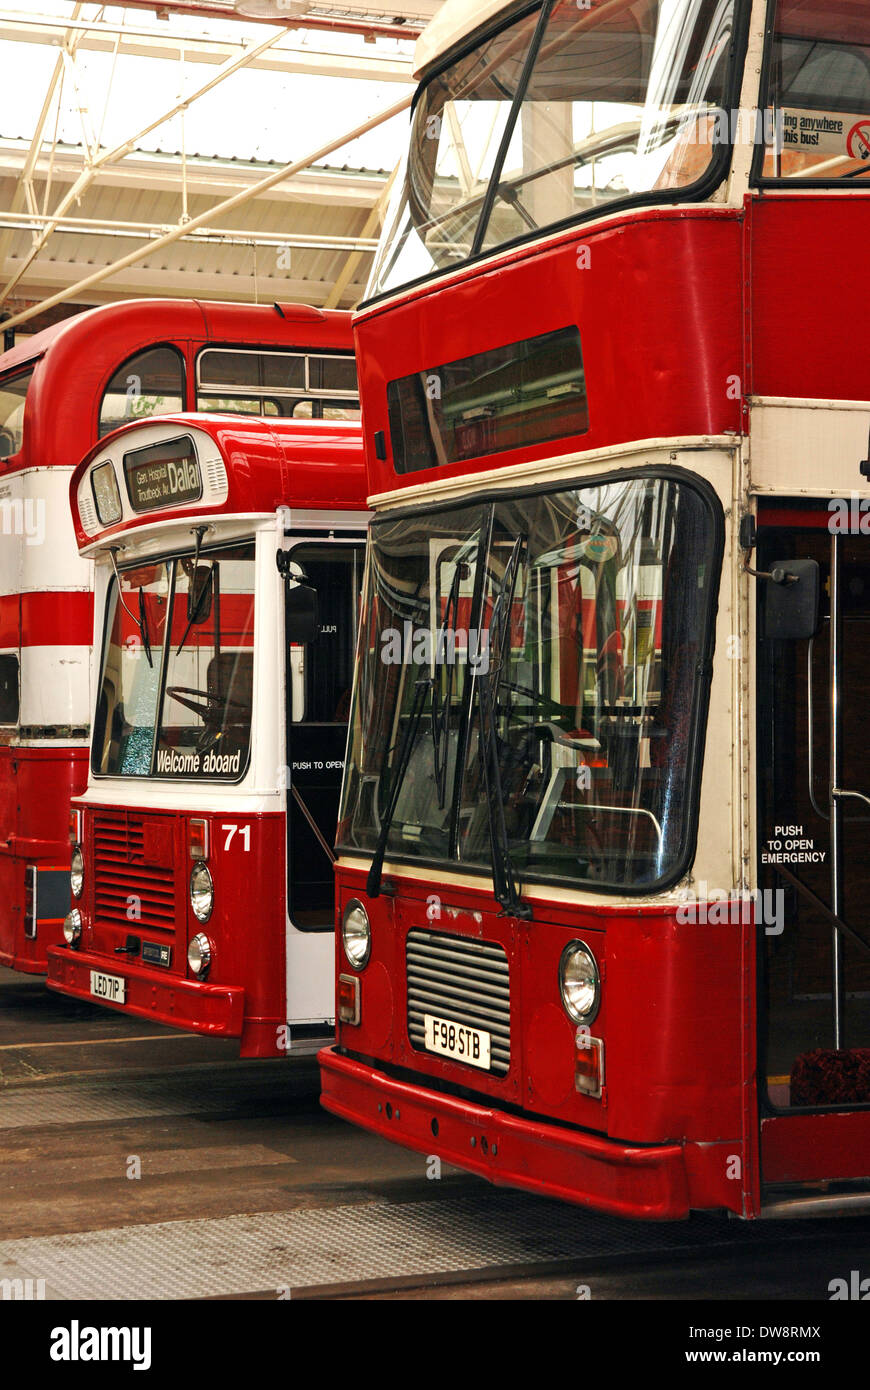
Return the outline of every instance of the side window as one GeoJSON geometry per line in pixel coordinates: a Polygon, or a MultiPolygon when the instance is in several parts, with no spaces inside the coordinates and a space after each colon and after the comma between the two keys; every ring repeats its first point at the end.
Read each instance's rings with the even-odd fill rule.
{"type": "Polygon", "coordinates": [[[766,179],[860,180],[854,187],[862,187],[870,164],[870,12],[862,5],[831,6],[830,0],[808,0],[797,6],[790,0],[778,0],[769,62],[770,70],[762,177],[766,179]]]}
{"type": "Polygon", "coordinates": [[[3,654],[0,658],[0,724],[17,724],[19,717],[19,663],[17,655],[3,654]]]}
{"type": "Polygon", "coordinates": [[[332,544],[327,546],[303,545],[295,548],[292,555],[317,593],[319,629],[318,639],[304,647],[291,646],[288,656],[291,681],[291,716],[293,724],[347,724],[354,665],[360,589],[364,562],[364,548],[332,544]]]}
{"type": "Polygon", "coordinates": [[[202,350],[197,360],[197,411],[274,415],[281,417],[359,420],[359,403],[355,357],[348,354],[310,355],[301,350],[264,350],[211,347],[202,350]]]}
{"type": "Polygon", "coordinates": [[[184,361],[180,352],[173,347],[161,346],[143,351],[130,358],[118,368],[105,391],[100,406],[99,433],[100,438],[128,421],[179,412],[184,409],[184,361]]]}
{"type": "Polygon", "coordinates": [[[0,383],[0,460],[12,457],[21,450],[23,442],[23,432],[25,400],[33,375],[33,370],[0,383]]]}

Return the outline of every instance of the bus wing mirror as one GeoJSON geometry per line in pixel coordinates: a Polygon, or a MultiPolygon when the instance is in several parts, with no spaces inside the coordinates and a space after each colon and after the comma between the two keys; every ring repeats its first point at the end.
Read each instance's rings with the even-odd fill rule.
{"type": "Polygon", "coordinates": [[[319,632],[317,592],[307,584],[297,584],[292,588],[288,589],[286,597],[285,617],[287,641],[294,645],[301,645],[313,641],[319,632]]]}
{"type": "Polygon", "coordinates": [[[820,572],[818,563],[810,558],[772,563],[765,578],[764,615],[765,636],[771,640],[799,641],[808,639],[815,634],[819,626],[820,604],[820,572]]]}

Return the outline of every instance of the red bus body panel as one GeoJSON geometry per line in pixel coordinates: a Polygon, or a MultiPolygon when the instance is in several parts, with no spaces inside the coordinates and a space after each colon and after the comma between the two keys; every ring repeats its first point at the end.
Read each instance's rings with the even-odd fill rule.
{"type": "MultiPolygon", "coordinates": [[[[322,1052],[323,1104],[332,1112],[396,1141],[499,1181],[634,1217],[682,1217],[694,1208],[723,1208],[748,1218],[760,1214],[764,1184],[869,1177],[870,1112],[760,1117],[757,1083],[756,941],[754,925],[680,926],[673,911],[617,906],[555,908],[537,889],[532,924],[501,916],[489,893],[440,887],[437,868],[396,868],[389,894],[370,901],[350,857],[337,868],[338,905],[359,896],[372,920],[373,955],[359,977],[360,1025],[340,1024],[335,1048],[322,1052]],[[511,1068],[504,1079],[411,1047],[406,1020],[404,940],[410,926],[430,928],[425,899],[436,891],[451,908],[436,929],[503,943],[511,965],[511,1068]],[[603,1003],[591,1033],[604,1041],[605,1087],[599,1100],[574,1091],[572,1028],[558,1000],[557,970],[561,947],[578,933],[600,955],[603,1003]]],[[[428,482],[468,477],[518,464],[643,441],[748,434],[750,395],[864,401],[868,390],[850,341],[870,310],[870,285],[854,276],[846,249],[870,222],[868,199],[770,193],[735,208],[669,208],[615,216],[491,258],[367,307],[354,319],[371,497],[407,490],[409,504],[421,502],[428,482]],[[589,429],[582,435],[401,475],[391,453],[387,387],[394,380],[571,325],[579,325],[588,393],[589,429]],[[386,458],[377,458],[377,433],[386,439],[386,458]]],[[[353,973],[338,946],[337,974],[353,973]]]]}
{"type": "Polygon", "coordinates": [[[197,980],[187,963],[187,942],[202,928],[189,904],[188,877],[192,863],[188,849],[188,815],[179,812],[111,806],[100,807],[83,805],[85,861],[92,866],[100,865],[101,906],[95,902],[96,866],[88,875],[80,907],[85,923],[80,950],[57,945],[48,950],[48,984],[59,992],[93,1003],[91,970],[124,975],[128,994],[123,1006],[101,1001],[124,1012],[173,1027],[218,1037],[239,1037],[245,1056],[277,1056],[278,1029],[284,1024],[285,901],[274,869],[284,863],[286,826],[283,814],[249,816],[232,813],[239,830],[251,826],[249,855],[220,855],[220,826],[225,810],[206,817],[211,851],[207,862],[215,885],[215,909],[208,928],[219,944],[206,981],[197,980]],[[118,950],[132,933],[145,940],[170,947],[172,957],[167,968],[129,962],[118,950]],[[155,925],[159,915],[149,913],[153,882],[165,883],[172,895],[171,925],[155,925]],[[142,895],[141,916],[126,920],[125,902],[134,891],[142,895]]]}

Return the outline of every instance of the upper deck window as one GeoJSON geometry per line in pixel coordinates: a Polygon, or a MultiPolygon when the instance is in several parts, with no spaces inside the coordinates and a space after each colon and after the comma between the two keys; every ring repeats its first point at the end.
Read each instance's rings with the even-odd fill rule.
{"type": "Polygon", "coordinates": [[[833,182],[863,178],[870,173],[870,7],[862,0],[778,0],[768,61],[767,109],[769,114],[761,175],[766,180],[833,182]]]}
{"type": "Polygon", "coordinates": [[[355,420],[359,418],[358,387],[355,358],[351,355],[320,356],[301,353],[220,348],[208,348],[200,354],[197,366],[198,385],[197,410],[272,416],[355,420]]]}
{"type": "Polygon", "coordinates": [[[179,412],[184,409],[184,362],[180,353],[174,348],[162,346],[148,349],[130,358],[115,372],[103,396],[100,407],[99,432],[100,438],[129,421],[179,412]]]}
{"type": "Polygon", "coordinates": [[[32,369],[27,372],[6,380],[0,383],[0,460],[11,457],[21,450],[23,442],[23,431],[25,400],[34,373],[32,369]]]}
{"type": "Polygon", "coordinates": [[[587,400],[579,331],[571,327],[461,359],[441,367],[410,375],[388,384],[388,401],[391,439],[396,472],[403,473],[426,469],[585,432],[588,428],[587,400]]]}
{"type": "Polygon", "coordinates": [[[399,183],[368,293],[384,293],[517,240],[630,200],[661,201],[680,196],[705,196],[720,181],[728,156],[727,123],[716,119],[729,106],[734,76],[732,56],[733,0],[592,0],[581,8],[575,0],[552,0],[506,27],[430,77],[417,95],[405,178],[399,183]]]}

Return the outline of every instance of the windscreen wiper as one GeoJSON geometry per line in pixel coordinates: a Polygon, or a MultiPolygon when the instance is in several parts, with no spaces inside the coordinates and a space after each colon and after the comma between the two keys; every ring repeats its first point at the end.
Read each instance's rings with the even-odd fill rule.
{"type": "Polygon", "coordinates": [[[511,614],[523,537],[519,536],[515,540],[494,605],[488,631],[488,668],[476,677],[479,695],[480,731],[480,752],[489,823],[494,894],[505,914],[527,920],[532,916],[531,906],[522,902],[515,878],[504,815],[504,799],[498,750],[498,738],[496,724],[496,703],[510,636],[511,614]]]}
{"type": "MultiPolygon", "coordinates": [[[[214,583],[215,562],[212,563],[212,567],[199,595],[195,593],[199,556],[203,537],[207,528],[205,524],[191,529],[196,539],[192,568],[192,576],[189,580],[193,586],[191,597],[193,601],[190,605],[190,616],[176,652],[176,657],[182,651],[192,626],[199,617],[206,594],[214,583]]],[[[182,560],[182,567],[186,568],[186,562],[182,560]]]]}
{"type": "Polygon", "coordinates": [[[143,586],[140,585],[138,592],[139,622],[139,627],[144,649],[149,666],[153,666],[151,647],[148,628],[146,605],[143,586]]]}
{"type": "MultiPolygon", "coordinates": [[[[176,651],[175,656],[179,655],[183,649],[191,629],[195,622],[199,621],[206,597],[214,585],[214,564],[202,587],[200,594],[196,596],[192,605],[192,614],[188,621],[176,651]]],[[[196,568],[194,568],[194,586],[196,581],[196,568]]]]}
{"type": "Polygon", "coordinates": [[[143,591],[141,585],[139,591],[139,606],[140,614],[138,619],[125,602],[122,591],[121,580],[116,557],[118,547],[109,547],[108,551],[113,567],[118,589],[119,602],[139,630],[140,635],[149,665],[153,667],[150,644],[147,631],[147,623],[144,611],[143,591]]]}
{"type": "Polygon", "coordinates": [[[432,702],[431,721],[433,748],[434,777],[439,811],[445,808],[448,753],[448,741],[455,660],[446,658],[445,649],[449,633],[455,629],[463,565],[460,561],[456,566],[446,604],[444,617],[438,635],[435,653],[436,668],[439,663],[446,663],[445,697],[442,706],[437,669],[432,684],[432,702]]]}
{"type": "Polygon", "coordinates": [[[405,730],[395,770],[389,802],[382,820],[378,839],[367,877],[366,892],[371,899],[380,896],[383,863],[389,833],[421,720],[426,696],[433,683],[427,678],[416,682],[414,700],[405,730]]]}

